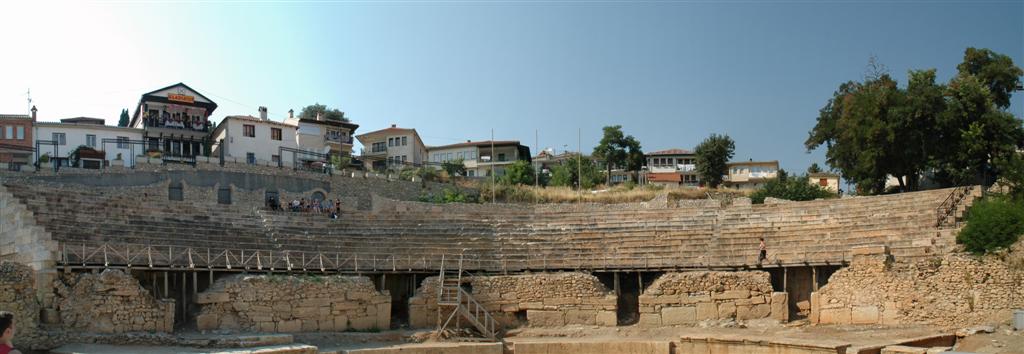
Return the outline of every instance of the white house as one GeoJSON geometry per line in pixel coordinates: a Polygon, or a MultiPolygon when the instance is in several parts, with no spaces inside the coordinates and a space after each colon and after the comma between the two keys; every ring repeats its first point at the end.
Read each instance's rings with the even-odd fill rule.
{"type": "Polygon", "coordinates": [[[219,156],[222,149],[226,161],[235,161],[241,163],[264,165],[278,165],[279,161],[287,166],[291,166],[294,152],[281,150],[282,147],[289,149],[297,149],[296,136],[296,126],[268,119],[266,107],[260,107],[260,117],[246,116],[227,116],[219,123],[213,133],[213,141],[221,142],[215,148],[211,156],[219,156]]]}
{"type": "Polygon", "coordinates": [[[360,156],[367,169],[379,170],[392,169],[400,169],[406,166],[421,166],[426,160],[427,153],[425,145],[415,129],[398,127],[394,123],[388,128],[374,131],[355,136],[363,146],[360,156]]]}
{"type": "Polygon", "coordinates": [[[113,161],[120,158],[126,166],[131,166],[134,162],[134,156],[144,154],[146,149],[141,142],[143,134],[143,129],[112,126],[105,125],[103,119],[83,117],[61,119],[61,122],[46,122],[36,121],[35,126],[35,132],[36,142],[44,142],[39,145],[38,155],[46,154],[52,158],[57,158],[62,164],[67,165],[69,155],[80,146],[86,146],[104,152],[106,161],[113,161]]]}

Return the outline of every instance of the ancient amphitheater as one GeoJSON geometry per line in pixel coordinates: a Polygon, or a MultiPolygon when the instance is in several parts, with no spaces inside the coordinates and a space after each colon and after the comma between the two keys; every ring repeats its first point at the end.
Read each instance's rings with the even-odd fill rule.
{"type": "Polygon", "coordinates": [[[413,202],[422,189],[439,185],[395,181],[364,175],[327,176],[290,171],[143,166],[135,170],[98,173],[5,173],[0,192],[0,288],[0,310],[14,310],[20,321],[19,347],[48,350],[75,343],[203,348],[207,351],[281,353],[866,353],[894,352],[901,344],[911,351],[952,345],[954,329],[1009,320],[1012,309],[1024,307],[1024,271],[1013,257],[979,258],[957,253],[954,240],[961,216],[980,192],[979,188],[944,189],[895,195],[753,205],[745,200],[656,201],[618,205],[442,205],[413,202]],[[346,210],[337,221],[318,214],[266,210],[263,202],[268,195],[288,200],[316,195],[343,201],[346,210]],[[476,336],[476,342],[436,341],[402,344],[402,335],[440,328],[452,336],[476,336]],[[762,236],[768,244],[768,261],[757,264],[757,244],[762,236]],[[345,346],[346,339],[382,345],[345,346]],[[771,323],[766,330],[750,330],[760,323],[771,323]],[[794,324],[803,329],[785,333],[794,324]]]}

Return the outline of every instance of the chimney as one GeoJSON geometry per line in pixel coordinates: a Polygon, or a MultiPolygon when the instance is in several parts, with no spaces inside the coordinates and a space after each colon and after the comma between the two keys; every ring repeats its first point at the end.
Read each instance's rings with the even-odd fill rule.
{"type": "Polygon", "coordinates": [[[260,106],[259,109],[260,120],[266,120],[268,119],[267,112],[267,108],[264,106],[260,106]]]}
{"type": "Polygon", "coordinates": [[[34,123],[37,119],[37,108],[33,105],[31,109],[31,118],[34,123]]]}
{"type": "Polygon", "coordinates": [[[288,118],[294,118],[293,113],[294,115],[294,111],[293,109],[289,109],[288,112],[288,118]]]}
{"type": "Polygon", "coordinates": [[[395,128],[398,126],[395,124],[391,124],[391,128],[395,128]]]}

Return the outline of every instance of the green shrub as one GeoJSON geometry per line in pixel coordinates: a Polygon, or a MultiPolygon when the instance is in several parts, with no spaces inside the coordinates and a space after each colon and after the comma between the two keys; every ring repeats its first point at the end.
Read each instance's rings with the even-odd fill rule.
{"type": "Polygon", "coordinates": [[[437,203],[441,204],[446,203],[478,203],[478,196],[466,193],[461,190],[453,188],[446,188],[437,194],[430,193],[422,194],[418,198],[420,202],[437,203]]]}
{"type": "Polygon", "coordinates": [[[784,179],[780,178],[768,181],[761,189],[757,190],[750,195],[753,204],[759,204],[763,203],[766,197],[771,197],[788,200],[797,201],[803,201],[836,197],[836,195],[818,185],[809,183],[808,177],[790,177],[784,179]]]}
{"type": "Polygon", "coordinates": [[[964,245],[967,251],[978,254],[1008,247],[1016,242],[1020,235],[1024,234],[1024,200],[1018,199],[1012,199],[1006,196],[998,195],[991,195],[977,202],[971,207],[966,220],[966,225],[957,236],[957,242],[964,245]]]}

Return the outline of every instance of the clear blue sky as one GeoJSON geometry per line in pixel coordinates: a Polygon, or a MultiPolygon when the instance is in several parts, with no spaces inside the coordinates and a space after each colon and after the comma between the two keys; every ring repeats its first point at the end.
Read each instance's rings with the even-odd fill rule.
{"type": "MultiPolygon", "coordinates": [[[[256,114],[257,106],[268,105],[272,118],[281,119],[287,110],[318,102],[342,109],[366,132],[392,124],[416,128],[429,146],[488,138],[492,127],[498,139],[519,139],[535,151],[534,132],[539,129],[540,147],[577,149],[577,128],[582,130],[583,151],[591,151],[604,125],[622,124],[626,133],[638,137],[646,151],[692,147],[711,133],[725,133],[737,140],[736,160],[779,159],[784,168],[801,172],[813,161],[823,162],[823,150],[808,155],[802,145],[820,109],[841,82],[862,78],[869,55],[875,55],[902,83],[909,68],[936,68],[941,81],[952,76],[966,46],[986,47],[1011,56],[1018,65],[1024,64],[1024,1],[861,2],[835,1],[629,2],[396,2],[278,3],[0,3],[0,40],[4,53],[0,70],[0,113],[25,112],[28,87],[44,121],[79,115],[100,117],[115,125],[120,109],[133,107],[142,93],[181,81],[220,103],[215,119],[231,114],[256,114]]],[[[1011,111],[1020,117],[1024,111],[1024,92],[1014,97],[1011,111]]]]}

